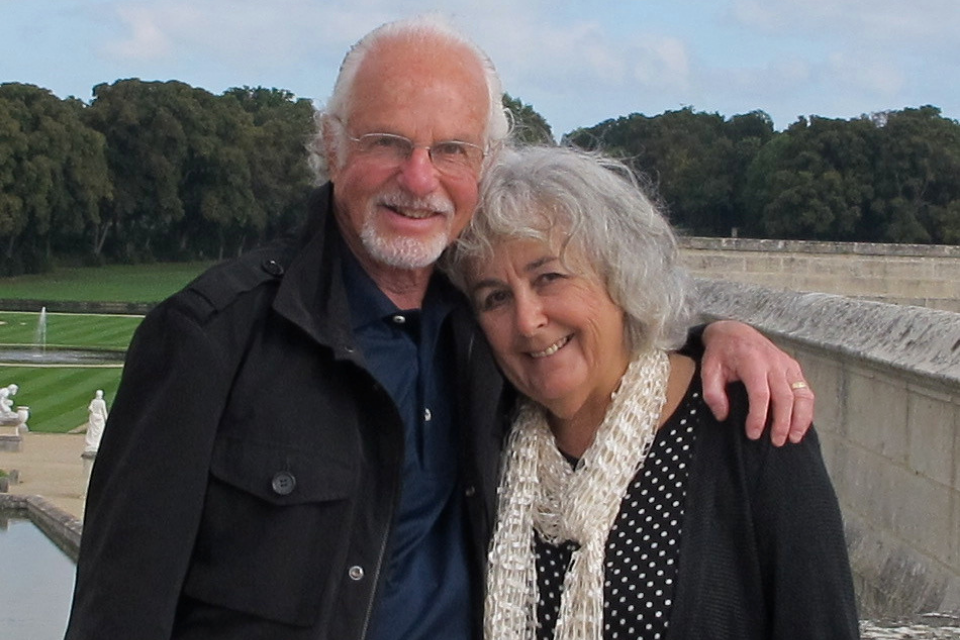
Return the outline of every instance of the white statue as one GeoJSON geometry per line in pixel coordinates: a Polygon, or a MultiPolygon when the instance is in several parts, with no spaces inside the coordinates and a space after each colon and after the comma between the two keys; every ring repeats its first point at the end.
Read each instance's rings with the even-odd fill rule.
{"type": "Polygon", "coordinates": [[[15,427],[18,435],[21,431],[30,431],[27,422],[29,415],[29,407],[21,406],[14,408],[12,396],[16,395],[19,389],[18,385],[11,384],[5,387],[0,387],[0,426],[11,427],[15,427]]]}
{"type": "Polygon", "coordinates": [[[17,384],[11,384],[6,387],[0,388],[0,416],[7,417],[14,417],[18,414],[13,409],[13,402],[12,398],[17,392],[19,388],[17,384]]]}
{"type": "Polygon", "coordinates": [[[90,403],[88,407],[89,419],[85,439],[85,452],[90,453],[97,453],[108,415],[106,402],[103,398],[103,390],[97,390],[94,398],[90,403]]]}

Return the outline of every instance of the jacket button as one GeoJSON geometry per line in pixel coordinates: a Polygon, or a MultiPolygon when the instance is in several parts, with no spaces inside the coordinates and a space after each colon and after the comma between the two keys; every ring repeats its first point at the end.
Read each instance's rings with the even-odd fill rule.
{"type": "Polygon", "coordinates": [[[469,498],[474,496],[476,492],[475,487],[471,485],[466,487],[464,492],[465,496],[469,498]]]}
{"type": "Polygon", "coordinates": [[[364,576],[364,571],[362,567],[358,565],[356,565],[349,568],[348,573],[351,580],[357,581],[361,580],[364,576]]]}
{"type": "Polygon", "coordinates": [[[272,489],[277,495],[284,496],[290,495],[294,491],[296,484],[296,480],[293,474],[287,471],[282,471],[275,474],[272,479],[271,484],[272,489]]]}
{"type": "Polygon", "coordinates": [[[268,274],[279,277],[284,274],[284,267],[280,263],[273,259],[265,259],[261,265],[262,269],[268,274]]]}

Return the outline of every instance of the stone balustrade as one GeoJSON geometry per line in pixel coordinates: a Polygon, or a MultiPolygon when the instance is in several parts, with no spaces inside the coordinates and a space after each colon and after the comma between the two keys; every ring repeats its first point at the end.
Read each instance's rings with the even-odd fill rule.
{"type": "Polygon", "coordinates": [[[715,280],[699,280],[704,318],[736,318],[758,327],[799,360],[817,396],[816,423],[826,462],[841,503],[862,612],[865,617],[907,615],[932,611],[960,613],[960,314],[909,306],[905,307],[826,294],[803,294],[715,280]]]}
{"type": "Polygon", "coordinates": [[[825,242],[689,237],[680,239],[685,266],[697,277],[720,279],[726,281],[750,283],[781,290],[832,293],[863,299],[960,312],[960,246],[825,242]]]}

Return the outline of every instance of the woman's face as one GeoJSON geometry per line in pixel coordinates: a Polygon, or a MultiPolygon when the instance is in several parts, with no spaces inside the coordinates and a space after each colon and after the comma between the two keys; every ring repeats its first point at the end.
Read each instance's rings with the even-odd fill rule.
{"type": "Polygon", "coordinates": [[[537,401],[560,419],[570,419],[589,403],[605,408],[630,360],[625,338],[624,313],[611,299],[596,273],[578,251],[568,248],[560,260],[559,242],[548,244],[533,240],[513,240],[499,244],[492,259],[488,263],[475,265],[467,280],[468,289],[480,322],[504,374],[521,392],[537,401]]]}

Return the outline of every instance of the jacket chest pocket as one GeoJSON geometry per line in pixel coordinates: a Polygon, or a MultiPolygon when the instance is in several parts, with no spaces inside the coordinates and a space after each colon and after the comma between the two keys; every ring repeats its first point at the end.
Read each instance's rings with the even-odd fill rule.
{"type": "Polygon", "coordinates": [[[317,620],[344,563],[347,544],[343,534],[352,520],[357,469],[348,455],[306,450],[223,436],[215,445],[210,467],[210,480],[190,570],[183,593],[197,601],[289,624],[309,626],[317,620]]]}

